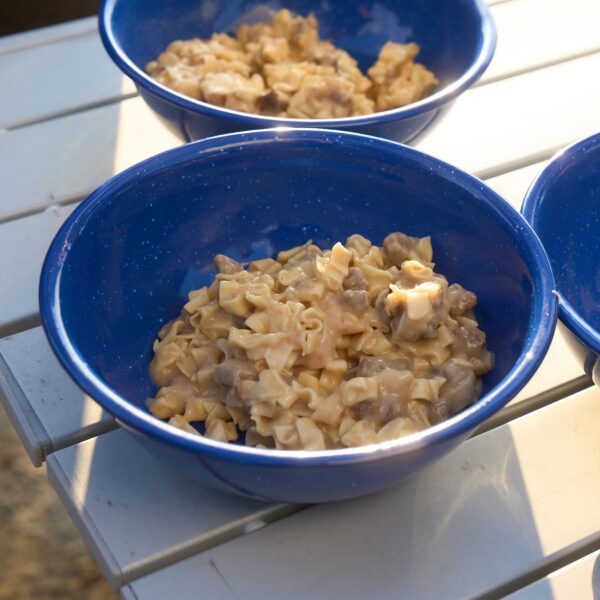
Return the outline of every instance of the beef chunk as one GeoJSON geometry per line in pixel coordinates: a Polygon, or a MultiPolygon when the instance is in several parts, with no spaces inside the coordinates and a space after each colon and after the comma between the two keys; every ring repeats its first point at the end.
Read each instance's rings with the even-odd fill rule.
{"type": "Polygon", "coordinates": [[[347,290],[363,290],[367,291],[369,288],[368,282],[359,268],[355,267],[350,267],[347,275],[343,281],[343,287],[347,290]]]}
{"type": "Polygon", "coordinates": [[[241,380],[256,379],[257,375],[254,365],[251,361],[240,359],[228,359],[221,363],[215,367],[214,378],[216,383],[231,387],[237,385],[241,380]]]}

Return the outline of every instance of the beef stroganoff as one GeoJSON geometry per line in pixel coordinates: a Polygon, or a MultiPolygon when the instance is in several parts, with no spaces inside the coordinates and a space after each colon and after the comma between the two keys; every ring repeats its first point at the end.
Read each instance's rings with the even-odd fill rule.
{"type": "Polygon", "coordinates": [[[477,300],[475,294],[435,272],[430,237],[418,238],[392,232],[381,247],[356,234],[324,251],[311,242],[279,253],[278,257],[253,261],[247,267],[221,254],[214,258],[218,272],[211,286],[192,291],[179,317],[159,330],[149,374],[160,389],[149,403],[151,413],[188,432],[200,435],[192,423],[203,422],[207,438],[234,442],[243,431],[246,445],[269,448],[319,450],[358,446],[399,438],[434,425],[472,404],[481,394],[481,377],[492,368],[494,359],[473,313],[477,300]]]}
{"type": "Polygon", "coordinates": [[[375,64],[370,68],[366,77],[359,69],[356,61],[347,52],[320,38],[317,19],[312,14],[305,18],[283,9],[274,14],[271,22],[240,26],[233,37],[219,32],[207,40],[195,39],[174,41],[157,58],[146,66],[147,73],[160,83],[182,94],[218,106],[238,111],[277,117],[308,119],[341,118],[368,114],[405,106],[429,95],[439,83],[433,73],[414,60],[421,49],[416,43],[401,44],[389,42],[384,45],[375,64]]]}

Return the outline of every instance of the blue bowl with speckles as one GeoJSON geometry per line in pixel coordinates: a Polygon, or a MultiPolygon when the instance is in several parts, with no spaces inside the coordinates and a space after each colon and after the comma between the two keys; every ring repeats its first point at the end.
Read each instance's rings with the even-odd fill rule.
{"type": "Polygon", "coordinates": [[[542,241],[550,258],[560,298],[559,307],[559,317],[570,346],[579,359],[587,374],[592,376],[596,384],[600,386],[600,151],[600,132],[571,145],[556,155],[533,183],[527,193],[521,210],[542,241]]]}
{"type": "Polygon", "coordinates": [[[545,355],[555,326],[556,302],[552,272],[542,245],[522,216],[481,181],[449,165],[406,146],[357,134],[320,130],[261,130],[225,135],[182,146],[149,159],[117,175],[88,197],[68,218],[51,245],[44,264],[40,286],[41,315],[48,339],[60,361],[79,386],[119,420],[150,452],[168,465],[212,486],[258,499],[298,502],[332,501],[362,495],[389,487],[447,453],[511,399],[525,385],[545,355]],[[161,325],[179,314],[189,291],[212,282],[214,254],[224,253],[243,262],[270,255],[312,239],[323,248],[358,232],[379,244],[388,233],[398,230],[417,236],[432,235],[437,270],[478,294],[477,317],[497,358],[494,369],[485,377],[483,398],[459,414],[423,432],[391,442],[358,448],[317,452],[263,450],[213,441],[174,429],[150,414],[144,400],[156,392],[148,373],[153,341],[161,325]]]}
{"type": "Polygon", "coordinates": [[[411,140],[430,127],[453,101],[479,78],[488,65],[494,52],[496,37],[493,21],[484,0],[421,0],[417,1],[379,0],[310,1],[306,0],[242,0],[217,2],[212,0],[104,0],[99,16],[99,28],[105,48],[116,65],[135,83],[140,94],[150,107],[170,129],[185,141],[195,140],[222,133],[280,126],[333,128],[374,135],[402,142],[411,140]],[[433,95],[412,105],[376,114],[349,118],[309,120],[265,117],[221,108],[184,96],[156,82],[144,72],[146,64],[157,57],[175,39],[206,38],[216,32],[233,32],[241,23],[269,20],[272,11],[283,7],[303,15],[314,12],[319,19],[321,36],[347,51],[356,59],[364,73],[375,61],[382,46],[389,40],[403,43],[415,41],[422,47],[418,59],[434,72],[441,83],[433,95]]]}

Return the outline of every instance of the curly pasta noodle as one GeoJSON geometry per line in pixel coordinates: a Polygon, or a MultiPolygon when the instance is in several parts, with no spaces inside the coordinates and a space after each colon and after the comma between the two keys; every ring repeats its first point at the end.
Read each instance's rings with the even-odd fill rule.
{"type": "Polygon", "coordinates": [[[493,354],[485,347],[485,334],[479,329],[473,312],[477,297],[457,284],[450,285],[434,268],[430,238],[416,238],[392,232],[379,248],[360,235],[351,235],[344,245],[337,243],[329,250],[321,250],[311,242],[278,254],[278,258],[253,261],[246,267],[221,254],[214,258],[218,272],[211,286],[192,291],[179,317],[159,331],[149,372],[160,390],[149,403],[152,414],[186,431],[200,435],[192,423],[204,422],[206,437],[226,442],[237,440],[240,432],[245,432],[245,444],[269,448],[316,450],[357,446],[390,440],[422,430],[457,413],[476,400],[481,392],[481,377],[493,367],[493,354]]]}
{"type": "Polygon", "coordinates": [[[209,40],[194,39],[173,41],[155,60],[147,64],[146,71],[158,82],[180,93],[211,104],[242,112],[289,118],[339,118],[368,114],[400,107],[417,101],[429,95],[439,83],[432,72],[414,60],[421,49],[414,43],[402,44],[389,42],[384,45],[375,64],[368,70],[368,77],[361,72],[355,60],[345,51],[337,48],[330,42],[319,38],[317,19],[312,14],[305,18],[283,9],[274,14],[271,22],[240,26],[233,37],[223,33],[213,34],[209,40]]]}

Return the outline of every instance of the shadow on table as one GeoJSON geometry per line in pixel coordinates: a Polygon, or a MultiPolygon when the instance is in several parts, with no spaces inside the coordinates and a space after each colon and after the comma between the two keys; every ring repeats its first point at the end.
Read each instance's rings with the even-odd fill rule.
{"type": "MultiPolygon", "coordinates": [[[[510,590],[509,582],[518,580],[541,562],[544,551],[534,512],[510,430],[504,427],[479,437],[415,477],[386,492],[348,502],[320,505],[278,522],[260,531],[195,556],[189,563],[177,563],[168,575],[177,579],[182,599],[202,580],[207,598],[224,592],[222,580],[211,575],[217,562],[229,589],[248,599],[264,599],[267,574],[269,589],[286,590],[286,598],[347,598],[410,599],[496,597],[510,590]]],[[[172,516],[159,509],[160,499],[148,497],[137,505],[138,517],[155,523],[172,516]]],[[[89,480],[98,482],[106,459],[98,455],[98,463],[91,461],[89,480]]],[[[182,497],[191,498],[202,489],[191,481],[180,488],[182,497]]],[[[158,480],[169,475],[166,467],[153,462],[153,476],[158,480]]],[[[152,588],[160,577],[158,573],[147,579],[152,588]]],[[[94,503],[91,493],[84,503],[94,503]]],[[[124,472],[122,485],[129,485],[124,472]]]]}
{"type": "MultiPolygon", "coordinates": [[[[543,545],[516,448],[509,428],[502,428],[481,436],[462,446],[443,460],[392,490],[349,502],[317,506],[270,526],[262,531],[214,549],[171,571],[170,575],[183,582],[194,575],[197,581],[215,581],[214,588],[203,590],[209,595],[224,592],[211,574],[216,563],[231,590],[248,600],[264,598],[266,577],[270,589],[284,590],[288,598],[375,598],[379,600],[405,598],[410,600],[496,597],[508,591],[506,584],[519,578],[537,566],[544,557],[543,545]]],[[[157,584],[158,577],[148,578],[148,585],[157,584]]]]}
{"type": "MultiPolygon", "coordinates": [[[[268,508],[267,504],[211,489],[186,479],[156,460],[122,428],[63,451],[60,461],[59,485],[68,498],[67,506],[90,546],[91,551],[105,575],[114,586],[121,585],[180,559],[193,555],[214,544],[228,538],[227,528],[234,522],[259,514],[268,508]]],[[[243,529],[243,523],[236,528],[243,529]]]]}

